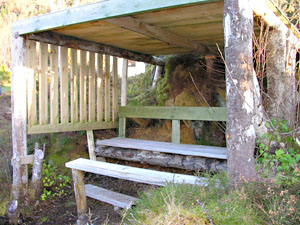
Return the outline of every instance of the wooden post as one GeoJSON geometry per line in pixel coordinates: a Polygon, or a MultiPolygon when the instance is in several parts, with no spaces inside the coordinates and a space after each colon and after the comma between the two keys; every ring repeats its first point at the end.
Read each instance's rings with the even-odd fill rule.
{"type": "Polygon", "coordinates": [[[103,55],[101,54],[97,54],[97,121],[103,121],[103,55]]]}
{"type": "Polygon", "coordinates": [[[172,143],[176,144],[180,144],[180,120],[172,120],[172,143]]]}
{"type": "Polygon", "coordinates": [[[44,151],[43,151],[40,149],[38,149],[38,145],[39,144],[35,143],[34,162],[33,160],[32,177],[31,188],[32,196],[31,196],[34,200],[38,200],[40,197],[42,185],[42,174],[44,155],[44,151]]]}
{"type": "Polygon", "coordinates": [[[72,169],[72,173],[74,188],[76,202],[78,218],[77,223],[78,225],[82,225],[86,224],[88,220],[87,213],[87,207],[85,190],[84,181],[84,174],[82,171],[74,169],[72,169]]]}
{"type": "MultiPolygon", "coordinates": [[[[127,104],[127,85],[128,67],[128,61],[127,59],[123,59],[122,77],[121,90],[121,106],[126,106],[127,104]]],[[[126,135],[126,118],[119,118],[119,137],[125,137],[126,135]]]]}
{"type": "Polygon", "coordinates": [[[95,149],[95,145],[93,132],[92,130],[88,130],[86,131],[87,135],[88,147],[89,152],[89,156],[91,160],[96,160],[95,149]]]}

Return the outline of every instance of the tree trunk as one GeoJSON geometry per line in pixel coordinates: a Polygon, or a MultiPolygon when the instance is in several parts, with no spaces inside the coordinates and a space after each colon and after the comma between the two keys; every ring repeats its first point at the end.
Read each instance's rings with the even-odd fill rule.
{"type": "Polygon", "coordinates": [[[155,70],[155,74],[153,79],[152,88],[156,88],[158,79],[161,77],[163,67],[161,66],[156,66],[155,70]]]}
{"type": "Polygon", "coordinates": [[[289,36],[289,31],[287,34],[283,31],[278,29],[274,29],[270,34],[267,49],[268,58],[267,63],[267,74],[268,88],[267,92],[268,96],[268,102],[267,111],[270,118],[274,118],[282,120],[288,120],[290,125],[294,124],[295,118],[296,101],[295,100],[296,86],[295,75],[296,53],[295,45],[291,39],[292,35],[289,36]]]}
{"type": "Polygon", "coordinates": [[[227,124],[226,138],[228,153],[228,174],[231,181],[234,182],[244,179],[249,180],[255,178],[255,171],[254,152],[256,135],[253,123],[254,109],[254,89],[253,78],[254,74],[253,63],[252,42],[253,22],[253,13],[251,5],[251,0],[237,1],[239,0],[225,0],[224,5],[224,26],[225,48],[226,72],[226,88],[227,124]]]}

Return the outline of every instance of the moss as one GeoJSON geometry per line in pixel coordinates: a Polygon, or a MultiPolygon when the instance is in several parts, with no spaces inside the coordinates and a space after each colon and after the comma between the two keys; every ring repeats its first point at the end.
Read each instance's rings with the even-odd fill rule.
{"type": "Polygon", "coordinates": [[[2,216],[6,214],[6,201],[0,201],[0,216],[2,216]]]}

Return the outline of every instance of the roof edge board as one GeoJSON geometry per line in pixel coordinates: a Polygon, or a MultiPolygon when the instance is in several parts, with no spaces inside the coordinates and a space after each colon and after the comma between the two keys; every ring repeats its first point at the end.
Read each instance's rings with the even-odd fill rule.
{"type": "Polygon", "coordinates": [[[165,1],[157,0],[146,1],[142,0],[131,0],[127,1],[121,0],[111,0],[109,1],[103,1],[64,10],[27,19],[23,20],[13,23],[12,28],[13,31],[17,32],[21,35],[40,32],[72,25],[99,20],[116,17],[137,14],[150,11],[156,11],[164,9],[173,8],[182,6],[186,6],[196,4],[202,4],[207,3],[218,2],[222,0],[163,0],[165,1]]]}

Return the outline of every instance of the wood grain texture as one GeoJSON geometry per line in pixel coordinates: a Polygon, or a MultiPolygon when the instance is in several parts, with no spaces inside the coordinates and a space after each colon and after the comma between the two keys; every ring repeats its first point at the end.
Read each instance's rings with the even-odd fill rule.
{"type": "Polygon", "coordinates": [[[119,118],[145,118],[160,119],[191,120],[214,121],[226,121],[226,107],[172,107],[150,106],[137,107],[135,106],[121,106],[119,110],[119,118]]]}
{"type": "Polygon", "coordinates": [[[86,132],[87,136],[88,146],[89,154],[89,158],[92,160],[96,160],[95,150],[95,146],[94,137],[93,130],[87,130],[86,132]]]}
{"type": "Polygon", "coordinates": [[[80,122],[86,122],[87,120],[87,73],[86,62],[87,52],[85,51],[80,51],[80,72],[79,87],[80,93],[79,91],[80,107],[80,122]]]}
{"type": "Polygon", "coordinates": [[[180,120],[172,120],[172,143],[176,144],[180,144],[180,120]]]}
{"type": "Polygon", "coordinates": [[[27,106],[28,124],[29,126],[36,125],[37,123],[37,103],[36,99],[37,95],[36,88],[36,42],[32,41],[28,41],[27,48],[27,55],[26,59],[27,63],[27,67],[29,70],[29,72],[27,80],[27,106]]]}
{"type": "Polygon", "coordinates": [[[117,121],[118,117],[118,98],[119,100],[118,91],[118,61],[117,57],[113,57],[112,80],[112,121],[117,121]]]}
{"type": "Polygon", "coordinates": [[[219,159],[227,159],[227,149],[224,147],[206,146],[202,145],[182,144],[176,144],[168,142],[163,142],[143,140],[126,138],[117,137],[119,138],[115,138],[103,140],[96,140],[96,146],[107,146],[123,148],[134,149],[149,151],[166,153],[182,155],[191,156],[195,156],[212,158],[219,159]]]}
{"type": "Polygon", "coordinates": [[[68,60],[68,49],[64,47],[60,47],[60,76],[60,108],[61,116],[60,114],[61,123],[63,124],[67,124],[69,121],[69,87],[68,60]]]}
{"type": "Polygon", "coordinates": [[[96,174],[122,179],[154,185],[163,186],[168,182],[192,184],[195,184],[203,186],[207,186],[206,178],[202,178],[194,176],[158,171],[147,169],[138,168],[109,163],[96,161],[85,159],[80,158],[73,161],[67,163],[64,165],[68,168],[79,170],[96,174]]]}
{"type": "Polygon", "coordinates": [[[105,120],[106,122],[111,120],[111,88],[110,81],[111,83],[110,74],[110,57],[109,55],[105,55],[105,72],[104,79],[105,88],[104,86],[105,94],[104,98],[105,100],[105,111],[104,109],[105,115],[104,113],[105,120]]]}
{"type": "Polygon", "coordinates": [[[39,124],[47,124],[48,122],[48,44],[44,43],[40,43],[40,65],[39,84],[39,124]]]}
{"type": "Polygon", "coordinates": [[[71,87],[70,91],[71,109],[70,108],[71,114],[71,123],[77,123],[78,121],[78,76],[78,65],[77,50],[75,49],[71,49],[71,63],[70,82],[70,87],[71,87]]]}
{"type": "Polygon", "coordinates": [[[96,74],[95,67],[95,53],[93,53],[89,52],[89,77],[88,86],[89,84],[88,92],[89,90],[88,97],[89,95],[88,102],[88,111],[89,115],[88,120],[90,122],[94,122],[95,120],[95,109],[96,105],[95,84],[96,80],[95,79],[95,72],[96,74]]]}
{"type": "Polygon", "coordinates": [[[86,196],[112,205],[123,209],[127,209],[131,208],[132,205],[134,205],[134,201],[137,201],[137,198],[122,194],[115,192],[102,188],[90,184],[86,184],[85,186],[86,196]]]}
{"type": "Polygon", "coordinates": [[[103,73],[103,55],[101,54],[97,54],[97,121],[103,121],[104,104],[103,103],[103,89],[104,85],[103,84],[104,80],[103,73]]]}
{"type": "Polygon", "coordinates": [[[50,122],[51,124],[55,124],[59,123],[59,104],[58,85],[58,62],[58,47],[54,45],[50,45],[50,122]]]}

